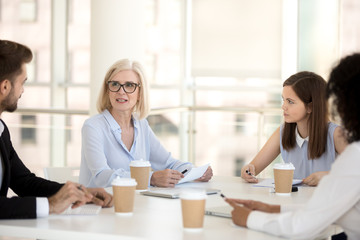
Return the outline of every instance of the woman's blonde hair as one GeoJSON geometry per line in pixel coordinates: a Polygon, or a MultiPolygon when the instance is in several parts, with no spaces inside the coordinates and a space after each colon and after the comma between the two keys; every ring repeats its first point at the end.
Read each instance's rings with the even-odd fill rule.
{"type": "Polygon", "coordinates": [[[136,114],[138,119],[146,118],[150,111],[149,106],[148,88],[148,84],[145,77],[145,73],[140,63],[136,61],[132,61],[128,59],[123,59],[114,63],[108,70],[106,74],[102,85],[100,94],[97,103],[97,110],[102,113],[106,108],[110,111],[112,107],[110,101],[108,91],[109,93],[108,87],[108,83],[115,75],[121,71],[127,70],[131,70],[138,74],[139,82],[140,85],[139,90],[140,97],[133,110],[136,114]]]}

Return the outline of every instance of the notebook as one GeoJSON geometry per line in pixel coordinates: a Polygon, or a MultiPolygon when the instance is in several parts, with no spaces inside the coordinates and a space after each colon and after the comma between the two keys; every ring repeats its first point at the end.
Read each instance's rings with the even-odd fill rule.
{"type": "Polygon", "coordinates": [[[220,217],[231,218],[231,211],[234,209],[229,205],[223,205],[225,206],[211,207],[205,209],[205,214],[207,215],[220,217]]]}
{"type": "MultiPolygon", "coordinates": [[[[179,198],[180,193],[185,189],[190,189],[188,188],[162,188],[154,187],[147,191],[140,192],[140,194],[148,196],[162,197],[166,198],[170,198],[174,199],[179,198]]],[[[208,195],[215,194],[216,194],[221,191],[218,189],[212,189],[208,188],[210,189],[204,189],[208,195]]]]}
{"type": "Polygon", "coordinates": [[[71,206],[65,210],[65,211],[60,214],[64,215],[96,215],[100,213],[101,208],[102,207],[94,204],[86,204],[79,207],[72,209],[71,206]]]}

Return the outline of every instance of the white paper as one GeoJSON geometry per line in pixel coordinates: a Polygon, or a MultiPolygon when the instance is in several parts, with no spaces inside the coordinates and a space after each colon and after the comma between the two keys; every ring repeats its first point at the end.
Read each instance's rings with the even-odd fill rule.
{"type": "MultiPolygon", "coordinates": [[[[258,183],[252,185],[255,187],[266,187],[273,188],[275,187],[274,183],[274,179],[270,178],[266,178],[268,179],[263,179],[258,182],[258,183]]],[[[302,183],[302,179],[293,179],[292,184],[293,185],[301,184],[302,183]]]]}
{"type": "Polygon", "coordinates": [[[205,164],[205,165],[195,168],[193,168],[186,174],[184,178],[183,178],[177,183],[179,184],[187,182],[192,181],[201,177],[206,171],[210,164],[205,164]]]}
{"type": "Polygon", "coordinates": [[[100,206],[93,204],[86,204],[79,207],[72,209],[70,205],[65,211],[60,214],[64,215],[98,215],[101,210],[101,206],[100,206]]]}

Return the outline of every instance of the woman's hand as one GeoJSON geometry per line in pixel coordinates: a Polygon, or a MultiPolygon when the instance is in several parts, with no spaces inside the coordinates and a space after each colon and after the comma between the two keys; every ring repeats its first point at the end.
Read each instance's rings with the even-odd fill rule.
{"type": "Polygon", "coordinates": [[[153,173],[151,178],[150,183],[152,186],[163,187],[174,187],[184,176],[183,174],[178,171],[170,169],[164,169],[166,170],[157,171],[153,173]]]}
{"type": "Polygon", "coordinates": [[[326,171],[318,171],[320,172],[315,172],[310,175],[304,179],[303,178],[303,183],[308,185],[311,186],[317,186],[323,176],[327,175],[330,172],[326,171]]]}
{"type": "Polygon", "coordinates": [[[241,170],[241,177],[246,181],[250,183],[257,183],[258,181],[258,179],[254,177],[256,172],[255,171],[255,166],[251,164],[250,164],[243,166],[241,170]],[[253,174],[251,175],[245,171],[251,172],[249,173],[253,174]]]}
{"type": "Polygon", "coordinates": [[[236,203],[235,199],[227,199],[226,197],[226,201],[234,208],[232,212],[231,211],[233,223],[239,226],[247,227],[246,226],[246,225],[248,217],[252,210],[246,207],[241,206],[236,203]]]}
{"type": "Polygon", "coordinates": [[[224,200],[230,204],[231,203],[238,205],[242,205],[247,208],[251,210],[255,210],[270,213],[279,213],[280,211],[280,205],[274,205],[268,204],[258,201],[251,200],[235,199],[227,198],[224,200]]]}

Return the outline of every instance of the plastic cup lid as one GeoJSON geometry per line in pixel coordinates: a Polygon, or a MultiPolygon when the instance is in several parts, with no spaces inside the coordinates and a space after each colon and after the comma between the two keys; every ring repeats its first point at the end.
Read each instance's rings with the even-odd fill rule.
{"type": "Polygon", "coordinates": [[[276,169],[292,170],[296,169],[295,168],[293,164],[291,163],[277,163],[275,164],[274,164],[273,168],[276,169]]]}
{"type": "Polygon", "coordinates": [[[179,197],[182,199],[193,200],[197,200],[206,199],[207,197],[205,190],[201,189],[183,189],[185,190],[181,191],[179,197]]]}
{"type": "Polygon", "coordinates": [[[149,161],[146,161],[142,159],[138,160],[134,160],[130,162],[129,166],[138,167],[151,167],[151,165],[149,161]]]}
{"type": "Polygon", "coordinates": [[[121,178],[118,176],[112,181],[112,185],[117,186],[136,186],[137,184],[136,180],[132,178],[121,178]]]}

